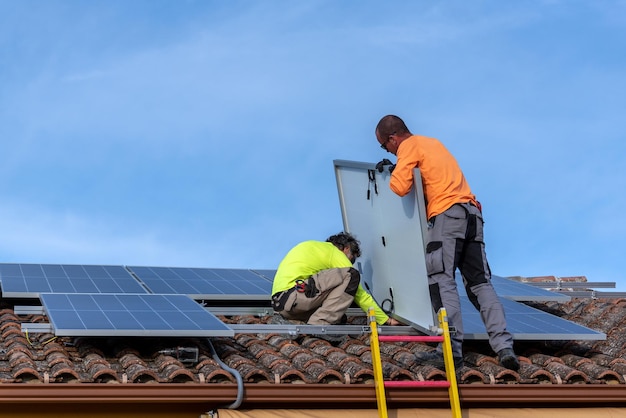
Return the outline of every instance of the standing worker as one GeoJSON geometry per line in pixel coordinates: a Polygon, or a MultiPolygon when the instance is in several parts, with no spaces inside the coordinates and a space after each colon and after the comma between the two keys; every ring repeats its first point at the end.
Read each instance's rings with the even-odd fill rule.
{"type": "MultiPolygon", "coordinates": [[[[480,205],[473,194],[456,160],[438,139],[412,134],[401,119],[394,115],[387,115],[379,121],[375,133],[378,141],[383,149],[397,156],[396,165],[385,159],[376,165],[381,173],[388,164],[391,175],[390,187],[394,193],[404,197],[413,187],[413,168],[420,168],[428,222],[426,252],[426,262],[431,303],[435,311],[445,307],[450,325],[457,329],[451,339],[455,366],[463,366],[463,354],[462,350],[463,334],[460,300],[454,275],[457,268],[460,270],[468,297],[479,312],[488,334],[490,344],[502,366],[516,371],[520,368],[519,361],[513,350],[513,337],[507,329],[504,310],[491,283],[491,274],[486,256],[483,235],[483,219],[480,205]]],[[[441,364],[442,354],[440,349],[434,352],[424,353],[419,359],[426,363],[441,364]]]]}
{"type": "Polygon", "coordinates": [[[398,321],[388,316],[376,303],[372,297],[360,286],[360,273],[352,265],[360,255],[359,242],[350,234],[342,232],[328,238],[326,242],[312,240],[303,242],[292,248],[280,263],[274,278],[272,292],[272,305],[275,312],[285,319],[305,322],[311,325],[328,325],[345,323],[347,310],[353,301],[366,312],[373,306],[378,325],[399,325],[398,321]]]}

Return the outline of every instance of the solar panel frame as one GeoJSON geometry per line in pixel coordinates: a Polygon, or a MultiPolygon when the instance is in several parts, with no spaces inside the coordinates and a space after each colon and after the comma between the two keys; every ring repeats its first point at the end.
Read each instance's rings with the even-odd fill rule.
{"type": "Polygon", "coordinates": [[[170,267],[127,266],[128,270],[154,294],[184,294],[199,300],[268,300],[271,293],[272,281],[262,275],[247,269],[233,269],[170,267]]]}
{"type": "Polygon", "coordinates": [[[137,337],[211,337],[220,336],[233,337],[235,332],[211,313],[192,299],[185,295],[127,294],[76,294],[43,293],[39,296],[56,336],[85,336],[104,337],[108,336],[137,337]]]}
{"type": "Polygon", "coordinates": [[[426,215],[422,188],[415,185],[421,183],[421,176],[418,169],[413,170],[414,184],[408,194],[402,197],[395,195],[389,187],[391,174],[386,170],[380,173],[375,167],[376,164],[341,160],[333,160],[344,230],[356,236],[360,242],[361,255],[354,265],[361,275],[362,284],[367,287],[374,298],[380,302],[393,297],[395,313],[404,322],[426,332],[436,324],[436,319],[431,307],[425,256],[426,215]]]}
{"type": "Polygon", "coordinates": [[[9,298],[37,298],[42,293],[149,293],[123,266],[111,265],[34,264],[18,263],[0,263],[0,280],[2,284],[2,296],[9,298]]]}

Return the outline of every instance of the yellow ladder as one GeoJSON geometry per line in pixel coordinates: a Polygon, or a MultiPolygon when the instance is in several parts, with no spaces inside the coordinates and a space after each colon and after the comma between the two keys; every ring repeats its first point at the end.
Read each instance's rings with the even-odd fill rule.
{"type": "Polygon", "coordinates": [[[383,336],[378,334],[378,327],[374,313],[374,311],[371,307],[368,312],[368,319],[370,323],[371,335],[370,341],[375,382],[375,386],[379,418],[388,418],[386,401],[385,388],[392,387],[448,387],[448,391],[449,395],[453,418],[461,418],[461,410],[456,377],[448,324],[445,308],[441,308],[438,313],[438,317],[441,335],[435,336],[383,336]],[[442,342],[444,362],[447,379],[446,381],[384,381],[382,370],[382,366],[379,342],[410,342],[442,342]]]}

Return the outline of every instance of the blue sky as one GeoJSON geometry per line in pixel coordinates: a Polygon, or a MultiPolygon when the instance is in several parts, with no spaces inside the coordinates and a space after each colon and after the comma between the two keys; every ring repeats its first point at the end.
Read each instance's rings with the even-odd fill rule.
{"type": "Polygon", "coordinates": [[[308,1],[0,1],[0,262],[145,265],[193,267],[275,268],[289,248],[303,239],[322,239],[343,229],[332,161],[336,159],[375,162],[386,156],[372,133],[380,117],[391,113],[401,116],[413,132],[439,138],[456,157],[484,208],[488,257],[494,275],[586,275],[590,281],[617,281],[617,290],[626,291],[626,273],[620,264],[626,252],[626,146],[626,1],[308,1]]]}

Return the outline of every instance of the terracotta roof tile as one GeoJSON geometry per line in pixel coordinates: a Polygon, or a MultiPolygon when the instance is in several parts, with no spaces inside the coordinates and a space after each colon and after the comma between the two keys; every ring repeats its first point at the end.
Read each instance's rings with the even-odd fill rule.
{"type": "Polygon", "coordinates": [[[586,276],[561,276],[560,279],[563,282],[577,282],[575,283],[587,282],[587,280],[586,276]]]}
{"type": "MultiPolygon", "coordinates": [[[[457,379],[458,383],[471,384],[478,384],[489,383],[487,377],[483,373],[478,370],[468,367],[464,365],[464,366],[457,370],[457,379]]],[[[426,380],[436,380],[427,376],[426,375],[426,380]]],[[[445,373],[443,377],[445,380],[445,373]]],[[[443,373],[441,370],[439,373],[443,373]]]]}
{"type": "Polygon", "coordinates": [[[117,372],[110,367],[104,364],[100,363],[94,363],[86,370],[89,382],[103,383],[120,382],[117,372]]]}
{"type": "Polygon", "coordinates": [[[226,382],[235,383],[236,379],[232,374],[225,370],[213,359],[202,356],[201,355],[199,364],[194,368],[198,374],[198,379],[203,382],[211,382],[222,383],[226,382]]]}
{"type": "Polygon", "coordinates": [[[64,363],[58,363],[50,367],[49,375],[53,378],[55,382],[80,382],[80,378],[78,373],[74,369],[72,364],[64,363]]]}
{"type": "Polygon", "coordinates": [[[548,371],[553,374],[557,379],[558,384],[562,382],[569,383],[589,383],[590,381],[589,377],[584,373],[580,371],[570,367],[566,365],[561,361],[550,361],[543,367],[548,371]]]}
{"type": "Polygon", "coordinates": [[[505,368],[497,364],[490,362],[483,362],[481,365],[476,367],[476,368],[491,379],[491,383],[509,383],[514,382],[516,383],[520,381],[520,375],[516,372],[505,368]]]}
{"type": "Polygon", "coordinates": [[[556,379],[551,373],[539,366],[529,362],[521,361],[520,364],[520,370],[517,372],[520,376],[520,381],[526,383],[549,383],[553,384],[557,383],[556,379]]]}

